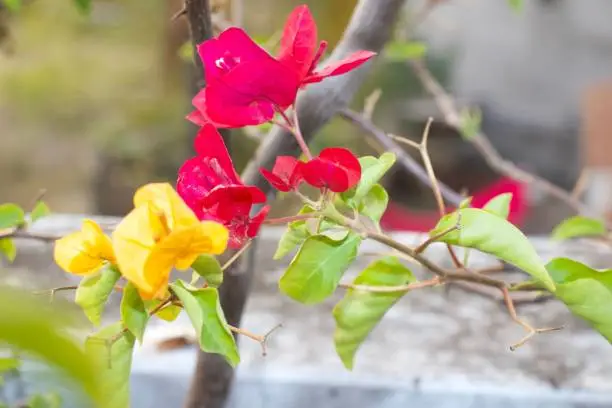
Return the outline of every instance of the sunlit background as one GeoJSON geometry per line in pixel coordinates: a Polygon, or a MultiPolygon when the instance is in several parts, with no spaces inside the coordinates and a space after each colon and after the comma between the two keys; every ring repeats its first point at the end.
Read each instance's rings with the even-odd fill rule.
{"type": "MultiPolygon", "coordinates": [[[[17,14],[3,10],[0,22],[4,34],[0,56],[0,202],[12,201],[27,206],[43,187],[48,191],[46,198],[54,211],[122,215],[129,207],[133,188],[150,180],[173,180],[180,162],[191,154],[190,144],[196,130],[185,119],[193,89],[186,23],[184,19],[170,20],[181,7],[181,0],[96,0],[89,15],[80,14],[70,1],[28,0],[17,14]]],[[[612,34],[603,11],[611,8],[607,1],[591,0],[581,2],[542,0],[527,2],[521,13],[514,12],[505,0],[444,0],[421,22],[423,1],[409,1],[391,46],[396,49],[378,59],[376,70],[354,99],[353,108],[362,109],[364,99],[378,87],[383,92],[373,120],[383,129],[417,139],[429,115],[434,117],[431,152],[439,177],[456,189],[472,193],[496,180],[496,176],[458,134],[444,126],[433,100],[427,96],[405,61],[414,50],[401,49],[410,21],[420,22],[410,40],[426,46],[427,64],[441,82],[457,95],[461,106],[475,105],[483,111],[483,128],[504,155],[530,171],[534,171],[569,189],[579,174],[580,103],[586,89],[611,76],[612,34]]],[[[245,1],[242,12],[232,11],[230,1],[218,1],[221,19],[239,18],[249,32],[272,50],[286,15],[298,1],[245,1]]],[[[356,1],[352,0],[308,0],[319,26],[319,36],[334,45],[340,38],[356,1]]],[[[348,145],[361,154],[378,152],[381,147],[350,125],[336,118],[312,142],[315,151],[328,144],[348,145]]],[[[394,203],[406,209],[418,211],[431,207],[430,192],[398,169],[386,180],[394,203]]],[[[261,128],[234,132],[233,154],[238,168],[242,168],[256,147],[261,128]]],[[[537,211],[539,196],[531,193],[532,226],[537,219],[543,229],[559,220],[563,212],[548,211],[552,220],[546,222],[537,211]]]]}

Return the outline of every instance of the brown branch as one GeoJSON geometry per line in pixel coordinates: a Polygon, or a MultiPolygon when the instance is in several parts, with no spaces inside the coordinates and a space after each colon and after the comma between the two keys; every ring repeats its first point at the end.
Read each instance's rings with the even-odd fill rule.
{"type": "Polygon", "coordinates": [[[7,229],[0,230],[0,239],[9,238],[36,240],[46,242],[52,242],[62,238],[62,235],[40,233],[29,231],[19,227],[16,227],[7,229]]]}
{"type": "Polygon", "coordinates": [[[355,290],[364,291],[372,293],[386,293],[407,292],[411,290],[421,289],[421,288],[437,286],[441,284],[441,280],[438,276],[429,280],[411,283],[410,284],[394,286],[374,286],[342,283],[338,286],[345,289],[350,289],[355,290]]]}
{"type": "MultiPolygon", "coordinates": [[[[339,111],[339,115],[357,126],[374,137],[386,150],[394,153],[397,159],[397,163],[424,185],[433,188],[432,184],[425,169],[412,157],[406,153],[402,147],[387,134],[368,119],[351,109],[346,108],[339,111]]],[[[457,206],[463,201],[464,197],[460,194],[444,184],[438,181],[438,186],[443,197],[451,204],[457,206]]]]}
{"type": "MultiPolygon", "coordinates": [[[[594,214],[588,207],[570,193],[565,190],[542,178],[521,169],[511,162],[503,158],[490,142],[483,132],[479,131],[475,136],[469,138],[470,141],[491,168],[502,174],[512,178],[535,186],[552,196],[564,202],[575,211],[581,214],[590,215],[594,214]]],[[[448,94],[427,68],[422,61],[409,61],[410,65],[425,88],[434,99],[444,118],[445,123],[460,132],[462,123],[460,113],[452,96],[448,94]]]]}

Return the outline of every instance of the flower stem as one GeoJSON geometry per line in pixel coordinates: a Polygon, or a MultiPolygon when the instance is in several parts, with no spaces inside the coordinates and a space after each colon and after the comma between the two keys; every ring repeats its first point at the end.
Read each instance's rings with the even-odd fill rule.
{"type": "Polygon", "coordinates": [[[324,214],[317,212],[311,212],[313,213],[299,214],[292,216],[278,218],[268,219],[263,222],[266,225],[288,224],[295,221],[306,220],[320,217],[324,214]]]}
{"type": "Polygon", "coordinates": [[[277,109],[279,113],[288,125],[288,129],[294,136],[303,153],[304,153],[308,160],[312,160],[312,155],[303,137],[299,124],[297,110],[294,104],[293,111],[293,120],[288,117],[281,109],[277,109]]]}

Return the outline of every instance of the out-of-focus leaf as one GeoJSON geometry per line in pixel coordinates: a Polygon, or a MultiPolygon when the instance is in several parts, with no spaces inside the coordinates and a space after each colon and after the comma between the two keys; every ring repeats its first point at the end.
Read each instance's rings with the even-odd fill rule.
{"type": "Polygon", "coordinates": [[[73,0],[75,5],[80,12],[84,14],[88,14],[91,12],[92,4],[92,0],[73,0]]]}
{"type": "Polygon", "coordinates": [[[460,117],[461,123],[459,131],[461,135],[464,139],[469,140],[473,138],[480,133],[482,120],[482,112],[478,109],[466,109],[461,110],[460,117]]]}
{"type": "Polygon", "coordinates": [[[552,233],[552,238],[558,240],[564,240],[574,238],[591,236],[589,237],[604,236],[607,232],[606,228],[602,221],[595,219],[582,216],[574,216],[565,220],[555,227],[552,233]]]}
{"type": "Polygon", "coordinates": [[[23,210],[18,205],[10,203],[0,205],[0,230],[15,227],[21,226],[25,221],[25,214],[23,210]]]}
{"type": "Polygon", "coordinates": [[[22,0],[2,0],[2,2],[10,12],[16,12],[20,10],[22,5],[22,0]]]}
{"type": "Polygon", "coordinates": [[[49,208],[46,204],[46,203],[42,201],[38,201],[32,210],[30,214],[31,223],[32,222],[34,222],[41,218],[42,218],[50,214],[51,212],[49,208]]]}
{"type": "Polygon", "coordinates": [[[27,292],[14,288],[0,287],[0,310],[6,311],[0,314],[0,342],[39,358],[51,365],[61,370],[80,384],[99,408],[108,408],[103,402],[104,395],[100,391],[96,365],[84,351],[78,340],[70,335],[68,330],[74,326],[76,320],[70,310],[61,308],[56,304],[50,305],[47,301],[34,297],[27,292]]]}
{"type": "Polygon", "coordinates": [[[8,261],[12,263],[15,259],[17,254],[17,250],[13,240],[9,238],[3,238],[5,239],[0,239],[0,254],[4,255],[8,261]]]}
{"type": "Polygon", "coordinates": [[[416,41],[406,42],[395,41],[389,43],[385,48],[385,56],[388,60],[400,62],[413,59],[420,59],[424,57],[427,51],[427,46],[425,43],[416,41]]]}
{"type": "Polygon", "coordinates": [[[100,330],[86,339],[85,347],[89,358],[95,361],[98,377],[98,385],[104,396],[104,408],[130,408],[130,375],[135,338],[129,331],[125,330],[121,321],[100,330]]]}
{"type": "Polygon", "coordinates": [[[20,360],[10,357],[6,357],[8,358],[0,358],[0,373],[11,370],[16,369],[20,367],[20,360]]]}

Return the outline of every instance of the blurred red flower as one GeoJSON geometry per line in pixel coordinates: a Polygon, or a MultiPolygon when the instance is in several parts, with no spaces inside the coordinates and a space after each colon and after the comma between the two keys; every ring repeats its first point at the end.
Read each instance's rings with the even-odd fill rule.
{"type": "Polygon", "coordinates": [[[227,127],[238,127],[261,124],[272,119],[276,111],[284,111],[295,102],[298,89],[307,84],[321,81],[326,77],[340,75],[357,67],[376,54],[369,51],[359,51],[316,72],[316,65],[326,49],[326,42],[317,43],[317,27],[307,5],[296,7],[288,18],[284,28],[278,58],[274,58],[258,45],[240,28],[232,27],[222,32],[218,37],[204,42],[196,48],[204,65],[206,87],[199,92],[192,101],[196,110],[187,116],[189,120],[201,126],[208,122],[220,128],[227,127]]]}
{"type": "Polygon", "coordinates": [[[177,190],[179,194],[200,220],[215,220],[225,225],[230,231],[229,247],[237,248],[243,245],[247,239],[255,237],[269,210],[268,205],[261,209],[258,214],[251,218],[250,213],[254,204],[265,203],[266,195],[257,187],[244,185],[237,174],[222,138],[214,126],[207,124],[202,127],[195,140],[195,148],[197,156],[187,160],[178,171],[177,190]]]}

